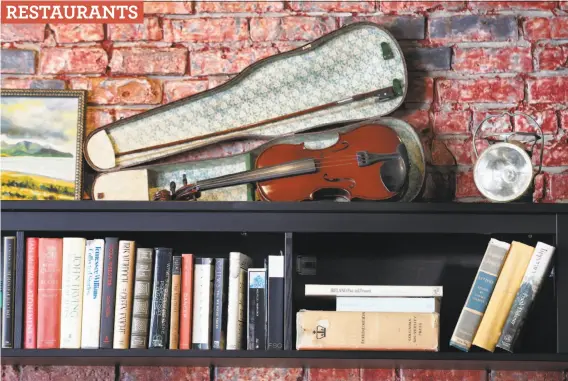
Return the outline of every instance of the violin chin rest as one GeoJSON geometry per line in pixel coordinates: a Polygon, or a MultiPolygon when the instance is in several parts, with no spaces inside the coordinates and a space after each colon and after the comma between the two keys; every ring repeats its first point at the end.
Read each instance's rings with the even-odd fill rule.
{"type": "Polygon", "coordinates": [[[408,177],[409,167],[409,158],[407,150],[404,144],[400,143],[397,148],[398,158],[385,161],[381,167],[380,171],[381,179],[385,187],[392,193],[397,193],[401,191],[406,183],[408,177]]]}

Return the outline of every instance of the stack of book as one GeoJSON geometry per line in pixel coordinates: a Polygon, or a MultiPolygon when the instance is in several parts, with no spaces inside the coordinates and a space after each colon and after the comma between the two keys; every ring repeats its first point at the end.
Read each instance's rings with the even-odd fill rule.
{"type": "Polygon", "coordinates": [[[491,238],[466,301],[450,341],[450,345],[463,351],[469,351],[472,345],[492,352],[499,348],[513,353],[528,313],[540,288],[543,281],[551,272],[552,260],[555,248],[542,242],[538,242],[535,247],[516,241],[510,243],[491,238]]]}
{"type": "Polygon", "coordinates": [[[2,348],[15,348],[15,336],[21,336],[24,349],[82,348],[93,349],[162,348],[167,349],[228,350],[251,349],[284,349],[284,257],[280,254],[267,256],[264,268],[252,268],[252,259],[243,253],[230,252],[227,258],[206,258],[188,254],[175,255],[170,247],[136,247],[136,242],[112,237],[101,239],[87,239],[79,237],[51,238],[29,238],[25,239],[24,276],[24,289],[17,291],[14,286],[16,237],[4,237],[3,272],[2,348]],[[14,316],[14,306],[18,301],[22,307],[21,320],[14,316]]]}
{"type": "Polygon", "coordinates": [[[305,296],[336,298],[336,311],[300,311],[297,315],[297,334],[296,347],[300,350],[360,350],[439,351],[439,319],[441,299],[443,295],[443,286],[430,286],[316,285],[308,284],[305,288],[305,296]]]}

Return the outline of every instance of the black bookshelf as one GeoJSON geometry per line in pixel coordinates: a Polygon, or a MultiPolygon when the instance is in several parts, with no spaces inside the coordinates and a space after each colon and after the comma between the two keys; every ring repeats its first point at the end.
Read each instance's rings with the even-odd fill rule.
{"type": "Polygon", "coordinates": [[[378,279],[385,284],[443,284],[445,293],[442,300],[440,352],[276,351],[192,351],[170,350],[40,350],[2,349],[2,363],[29,365],[156,365],[270,367],[308,366],[313,367],[413,367],[447,369],[568,370],[568,290],[568,205],[538,204],[376,203],[355,203],[311,202],[307,203],[195,202],[7,201],[1,202],[3,234],[23,234],[27,236],[65,236],[70,234],[94,237],[112,233],[152,244],[168,244],[178,249],[190,240],[196,253],[210,254],[238,250],[251,254],[255,261],[283,249],[285,233],[290,237],[294,257],[311,257],[317,261],[317,274],[311,277],[293,274],[293,317],[300,308],[330,308],[328,302],[304,298],[303,289],[305,283],[368,283],[378,279]],[[490,237],[534,243],[539,239],[556,246],[554,273],[546,282],[526,326],[527,333],[518,353],[460,352],[448,347],[447,342],[464,302],[485,247],[490,237]]]}

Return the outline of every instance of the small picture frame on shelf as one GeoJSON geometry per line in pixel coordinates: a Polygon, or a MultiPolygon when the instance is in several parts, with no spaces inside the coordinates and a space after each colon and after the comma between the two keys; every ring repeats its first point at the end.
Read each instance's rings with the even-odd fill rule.
{"type": "Polygon", "coordinates": [[[22,89],[23,90],[0,89],[1,133],[1,200],[80,200],[82,192],[83,141],[86,106],[86,91],[82,90],[22,89]]]}

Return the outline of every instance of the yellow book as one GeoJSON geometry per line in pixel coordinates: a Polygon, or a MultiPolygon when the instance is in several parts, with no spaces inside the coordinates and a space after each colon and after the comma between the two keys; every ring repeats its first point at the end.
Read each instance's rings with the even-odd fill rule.
{"type": "Polygon", "coordinates": [[[513,302],[517,293],[520,288],[523,277],[534,251],[534,247],[519,242],[513,241],[491,297],[483,318],[473,341],[473,345],[487,350],[493,352],[499,339],[513,302]]]}

